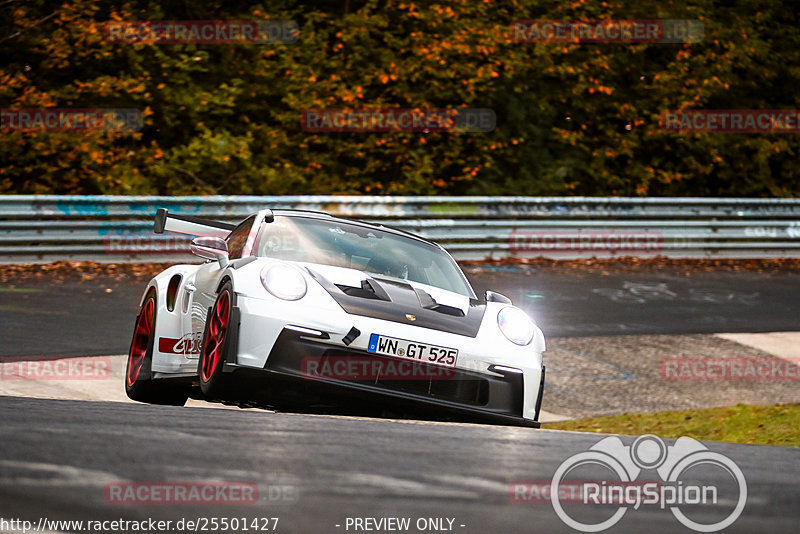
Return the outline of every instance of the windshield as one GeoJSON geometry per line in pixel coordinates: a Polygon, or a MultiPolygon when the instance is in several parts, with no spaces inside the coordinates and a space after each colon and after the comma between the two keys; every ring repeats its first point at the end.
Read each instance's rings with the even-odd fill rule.
{"type": "Polygon", "coordinates": [[[474,295],[459,268],[451,258],[437,247],[415,239],[359,225],[330,220],[291,216],[275,216],[273,223],[262,223],[257,240],[256,255],[287,261],[305,262],[342,267],[413,281],[451,291],[469,297],[474,295]]]}

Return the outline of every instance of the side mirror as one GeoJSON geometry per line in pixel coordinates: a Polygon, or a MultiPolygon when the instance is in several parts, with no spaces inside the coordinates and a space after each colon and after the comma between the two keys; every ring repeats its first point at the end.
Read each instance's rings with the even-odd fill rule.
{"type": "Polygon", "coordinates": [[[192,240],[190,248],[192,253],[201,258],[219,261],[221,267],[224,268],[228,265],[228,250],[227,245],[223,239],[218,237],[198,237],[192,240]]]}
{"type": "Polygon", "coordinates": [[[511,299],[500,293],[489,290],[485,291],[486,302],[497,302],[507,304],[512,304],[511,299]]]}

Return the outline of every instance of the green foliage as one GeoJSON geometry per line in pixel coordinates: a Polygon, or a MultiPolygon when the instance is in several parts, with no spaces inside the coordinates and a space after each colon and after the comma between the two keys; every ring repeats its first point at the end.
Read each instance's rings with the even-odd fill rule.
{"type": "Polygon", "coordinates": [[[667,438],[675,438],[687,436],[700,440],[789,446],[800,447],[800,404],[789,404],[768,406],[740,404],[736,406],[694,410],[687,410],[637,414],[627,414],[544,424],[546,428],[553,429],[633,435],[654,434],[667,438]]]}
{"type": "Polygon", "coordinates": [[[800,191],[797,134],[678,134],[662,131],[657,120],[665,109],[800,109],[800,27],[795,6],[780,0],[739,0],[723,10],[712,0],[652,2],[605,2],[545,0],[459,0],[448,2],[369,1],[183,2],[80,0],[9,0],[0,6],[0,108],[137,108],[144,112],[144,128],[136,133],[0,131],[0,193],[155,194],[449,194],[506,195],[796,196],[800,191]],[[303,110],[342,108],[492,108],[497,114],[497,128],[491,133],[315,133],[301,130],[300,117],[303,110]],[[510,39],[509,23],[522,19],[593,20],[598,19],[702,19],[705,39],[695,44],[590,44],[520,43],[510,39]],[[167,20],[266,20],[295,20],[301,29],[297,43],[217,45],[114,44],[104,39],[103,24],[108,21],[167,20]]]}

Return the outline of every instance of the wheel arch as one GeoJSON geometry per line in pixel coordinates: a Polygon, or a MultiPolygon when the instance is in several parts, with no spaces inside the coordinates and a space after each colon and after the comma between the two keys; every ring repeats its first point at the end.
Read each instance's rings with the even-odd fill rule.
{"type": "Polygon", "coordinates": [[[229,272],[224,274],[217,285],[215,293],[219,293],[223,286],[228,282],[230,282],[233,287],[234,285],[233,276],[229,272]]]}

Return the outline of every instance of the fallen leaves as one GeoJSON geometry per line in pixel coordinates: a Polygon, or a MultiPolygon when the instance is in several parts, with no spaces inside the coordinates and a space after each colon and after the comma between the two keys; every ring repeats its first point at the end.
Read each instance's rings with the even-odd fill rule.
{"type": "MultiPolygon", "coordinates": [[[[460,261],[460,265],[466,269],[488,266],[524,266],[530,269],[549,269],[569,273],[584,273],[607,274],[614,272],[650,272],[668,270],[673,274],[688,276],[697,272],[725,271],[766,273],[792,271],[800,271],[800,258],[752,259],[678,259],[662,257],[647,258],[627,257],[604,259],[555,260],[541,258],[509,258],[496,260],[470,261],[460,261]]],[[[49,280],[57,282],[71,280],[89,281],[101,278],[119,280],[147,281],[174,263],[104,263],[85,261],[61,261],[47,264],[0,265],[0,283],[17,283],[29,280],[49,280]]]]}

